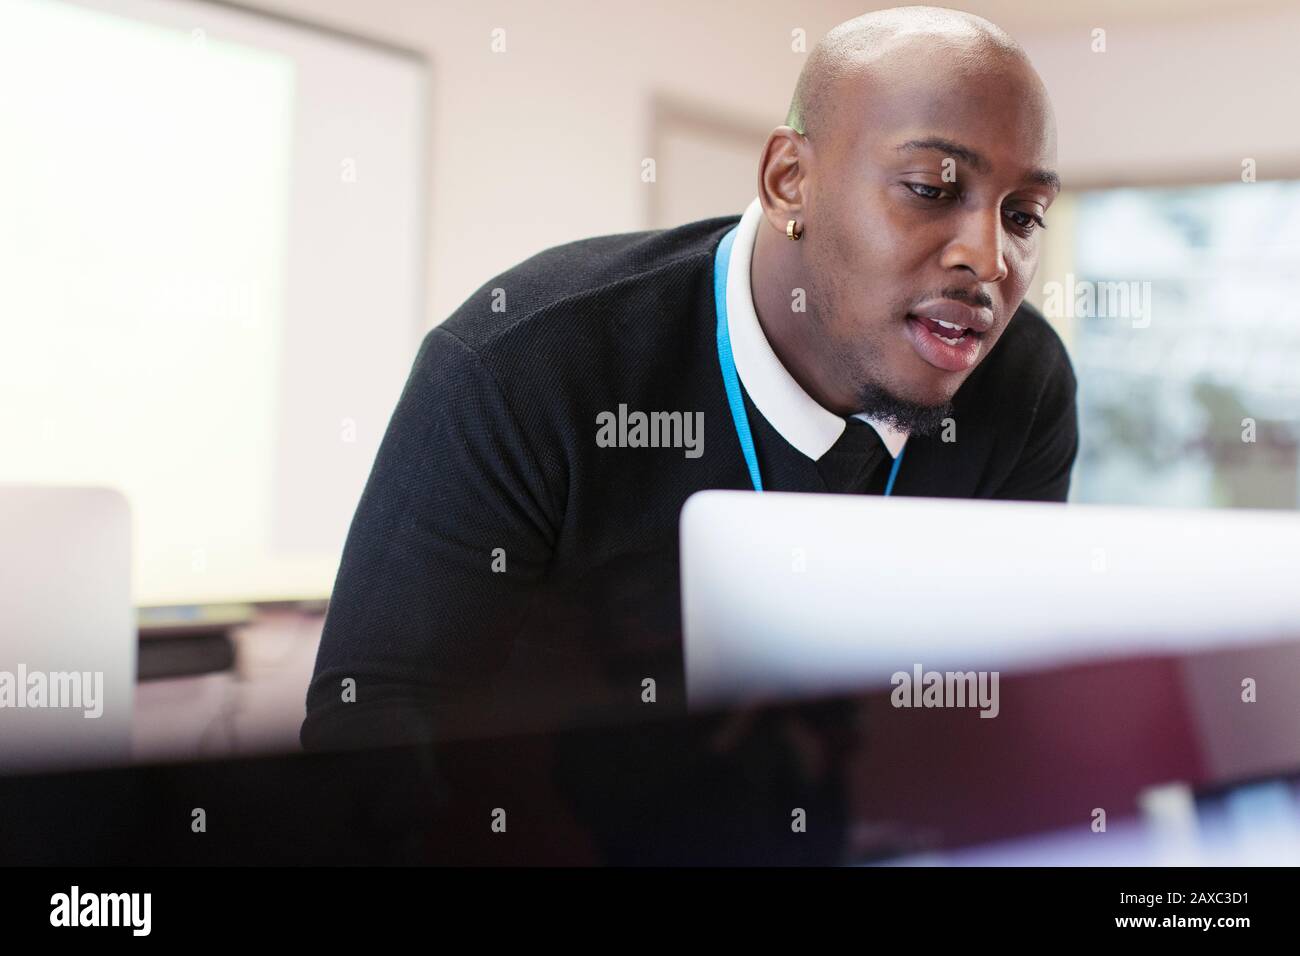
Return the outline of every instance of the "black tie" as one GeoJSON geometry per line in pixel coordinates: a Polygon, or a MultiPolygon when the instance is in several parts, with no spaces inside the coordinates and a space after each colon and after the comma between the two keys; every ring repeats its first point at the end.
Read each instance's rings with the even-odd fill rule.
{"type": "Polygon", "coordinates": [[[829,492],[841,493],[864,493],[875,490],[874,474],[882,463],[890,458],[888,452],[873,426],[856,417],[849,417],[844,432],[835,443],[816,463],[829,492]]]}

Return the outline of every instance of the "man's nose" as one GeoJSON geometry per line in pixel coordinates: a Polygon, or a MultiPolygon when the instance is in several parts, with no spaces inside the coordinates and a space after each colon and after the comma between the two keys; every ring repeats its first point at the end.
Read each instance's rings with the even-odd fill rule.
{"type": "Polygon", "coordinates": [[[962,268],[969,270],[980,282],[997,282],[1006,278],[1008,273],[1003,247],[1004,233],[1001,210],[972,210],[958,218],[958,231],[948,244],[943,253],[941,264],[945,269],[962,268]]]}

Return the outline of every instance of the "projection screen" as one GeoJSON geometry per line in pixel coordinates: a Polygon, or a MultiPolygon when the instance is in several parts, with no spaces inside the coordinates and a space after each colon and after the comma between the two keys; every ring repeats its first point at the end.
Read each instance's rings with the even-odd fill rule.
{"type": "Polygon", "coordinates": [[[423,331],[426,144],[426,64],[413,54],[226,6],[190,0],[89,2],[0,0],[0,157],[0,482],[107,485],[125,492],[133,513],[135,600],[140,606],[326,597],[351,516],[423,331]]]}

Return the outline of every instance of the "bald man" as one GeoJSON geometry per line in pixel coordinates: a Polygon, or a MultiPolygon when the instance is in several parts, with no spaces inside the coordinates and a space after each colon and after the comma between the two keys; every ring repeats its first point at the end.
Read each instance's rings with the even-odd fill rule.
{"type": "MultiPolygon", "coordinates": [[[[1046,214],[1058,190],[1053,116],[1043,85],[1019,47],[997,27],[975,16],[933,8],[906,8],[869,14],[833,28],[807,58],[785,124],[772,130],[760,155],[756,197],[744,213],[665,230],[597,237],[546,250],[487,282],[423,341],[354,517],[327,616],[300,739],[311,749],[655,715],[684,706],[677,540],[679,509],[691,493],[710,488],[1064,501],[1077,448],[1075,377],[1059,337],[1023,299],[1037,265],[1046,214]]],[[[863,541],[863,568],[883,556],[863,541]]]]}

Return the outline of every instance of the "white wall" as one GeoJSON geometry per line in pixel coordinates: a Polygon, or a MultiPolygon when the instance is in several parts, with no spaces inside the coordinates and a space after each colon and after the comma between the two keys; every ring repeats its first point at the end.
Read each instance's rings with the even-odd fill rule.
{"type": "Polygon", "coordinates": [[[649,6],[578,0],[537,3],[418,3],[402,0],[293,0],[274,5],[280,11],[420,49],[431,59],[432,162],[430,256],[430,324],[441,320],[484,280],[544,247],[583,236],[645,227],[647,185],[640,182],[640,164],[648,149],[651,97],[657,92],[732,107],[740,117],[773,125],[781,123],[803,57],[790,51],[790,30],[802,25],[812,39],[859,10],[843,0],[817,5],[815,17],[804,8],[795,20],[788,5],[769,1],[744,3],[691,3],[674,0],[649,6]],[[505,29],[506,53],[491,52],[491,30],[505,29]]]}
{"type": "Polygon", "coordinates": [[[1284,11],[1106,26],[1106,53],[1092,53],[1090,29],[1032,30],[1019,35],[1048,86],[1058,118],[1060,159],[1063,176],[1073,185],[1223,181],[1240,181],[1242,159],[1256,159],[1259,179],[1300,178],[1300,127],[1296,99],[1300,92],[1300,7],[1284,11]]]}
{"type": "MultiPolygon", "coordinates": [[[[791,4],[777,0],[662,0],[654,5],[580,0],[450,2],[446,0],[258,0],[254,5],[422,50],[432,62],[429,323],[440,321],[485,279],[545,247],[582,236],[646,227],[647,202],[638,173],[650,139],[650,102],[656,93],[732,113],[739,123],[779,124],[804,57],[789,50],[791,29],[806,29],[810,45],[832,25],[876,6],[838,0],[791,4]],[[492,54],[490,32],[505,28],[507,53],[492,54]]],[[[1078,5],[1019,0],[958,4],[989,17],[1014,34],[1031,53],[1053,96],[1058,117],[1062,174],[1073,184],[1233,179],[1246,155],[1259,160],[1259,177],[1300,176],[1300,123],[1296,123],[1293,97],[1300,88],[1300,13],[1281,2],[1208,0],[1107,1],[1078,5]],[[1107,53],[1092,54],[1090,30],[1097,25],[1107,30],[1107,53]]]]}

